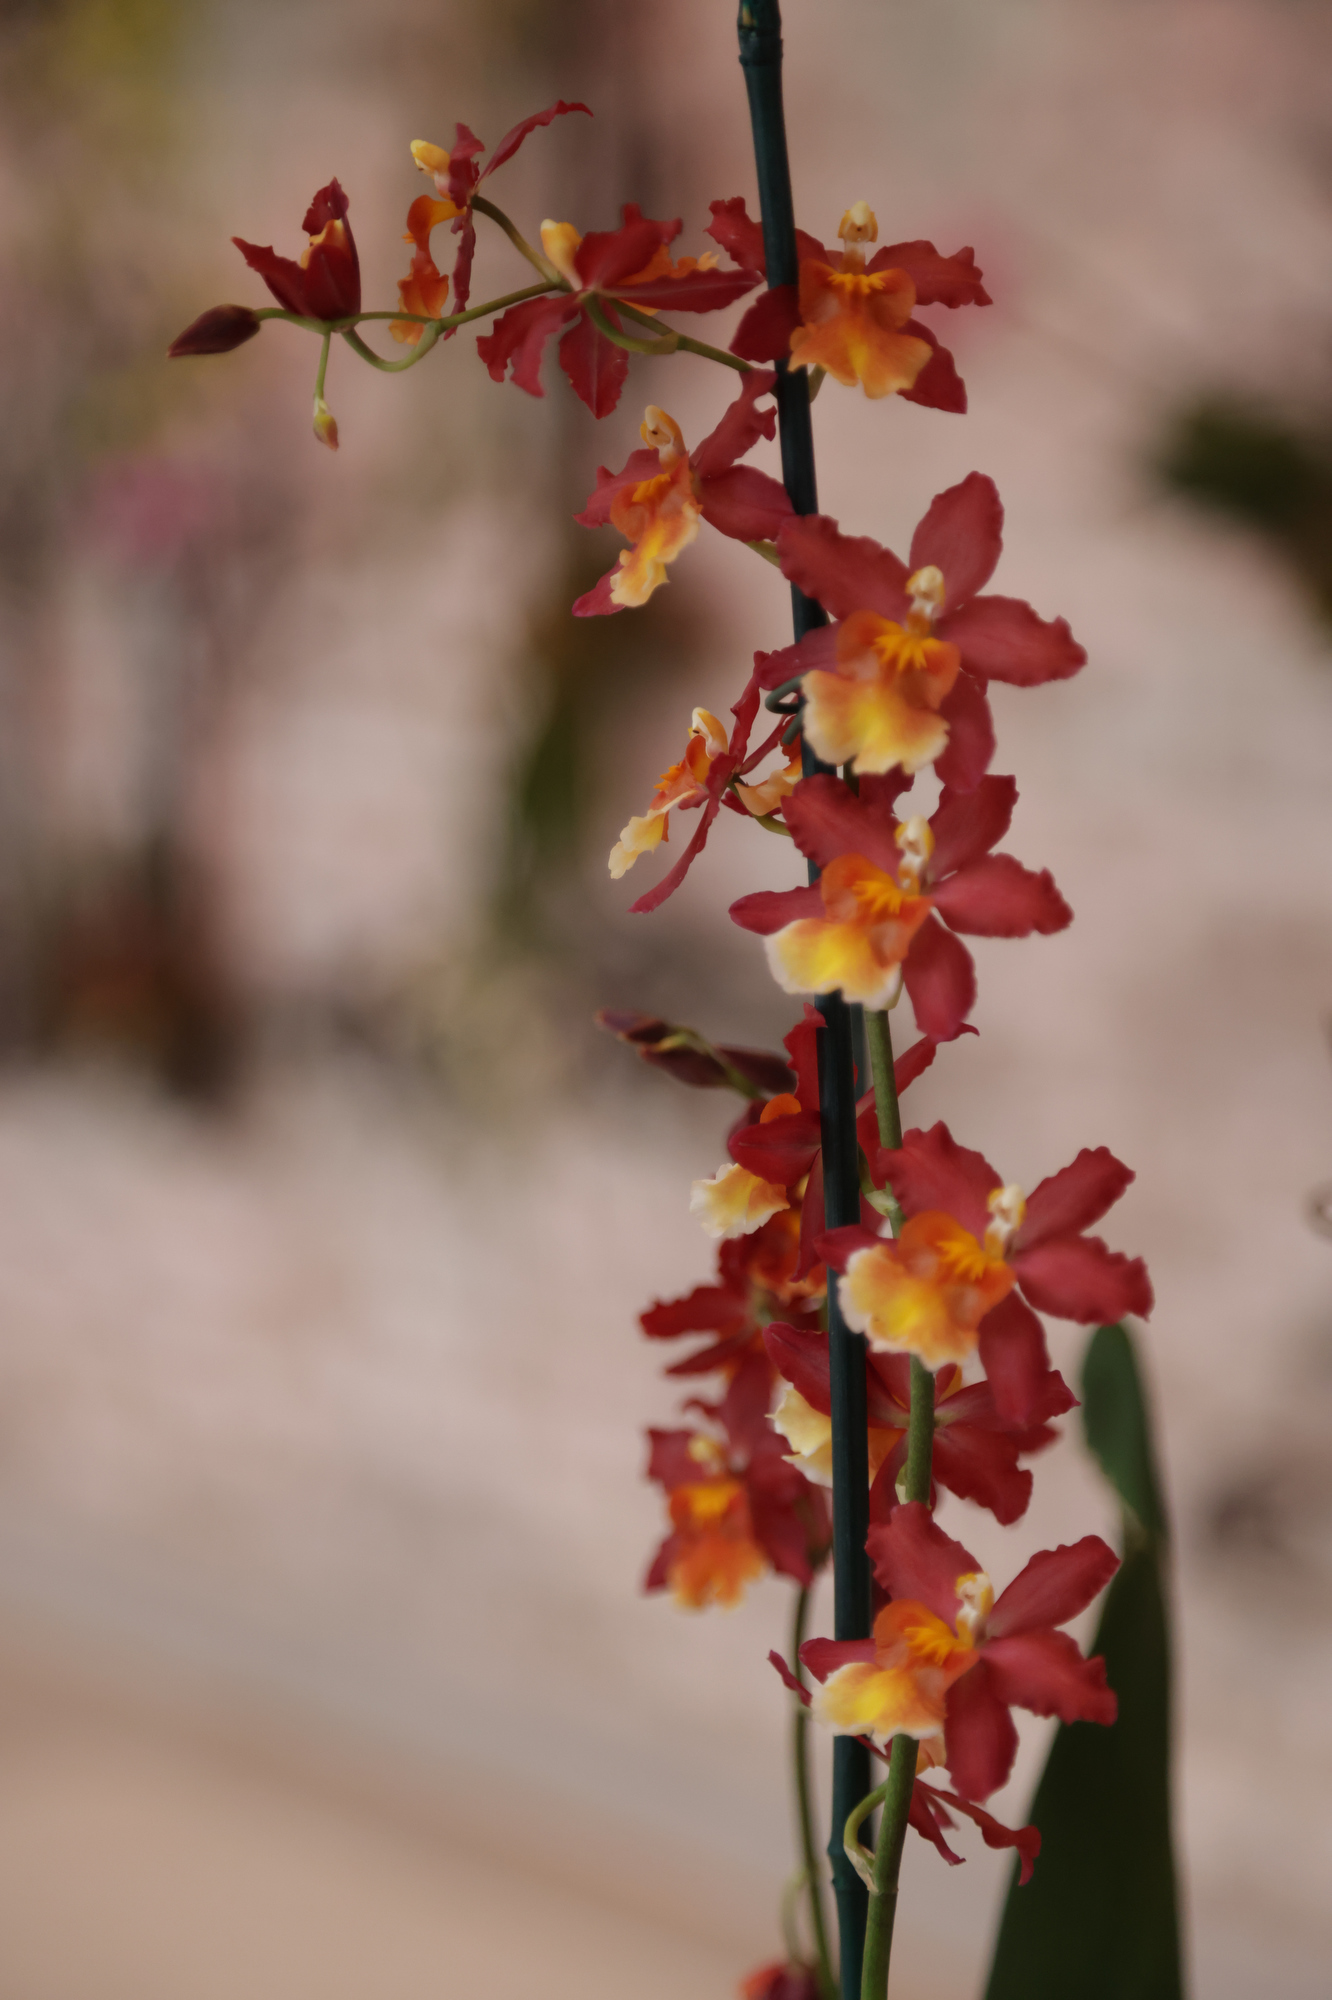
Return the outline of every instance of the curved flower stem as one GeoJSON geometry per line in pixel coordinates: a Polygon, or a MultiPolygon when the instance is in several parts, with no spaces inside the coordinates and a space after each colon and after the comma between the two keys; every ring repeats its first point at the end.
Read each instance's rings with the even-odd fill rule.
{"type": "Polygon", "coordinates": [[[399,310],[372,310],[331,321],[322,321],[299,315],[279,307],[258,308],[253,316],[260,320],[280,320],[322,336],[326,333],[346,333],[362,322],[387,320],[412,322],[442,333],[532,298],[568,288],[562,280],[552,280],[518,290],[453,315],[435,319],[428,316],[399,310]]]}
{"type": "MultiPolygon", "coordinates": [[[[799,1825],[800,1844],[808,1890],[810,1920],[817,1960],[817,1974],[822,2000],[834,2000],[836,1985],[831,1968],[819,1857],[814,1832],[808,1749],[809,1710],[803,1702],[795,1701],[792,1737],[792,1756],[799,1825]]],[[[805,1634],[811,1587],[803,1586],[797,1595],[793,1626],[791,1654],[793,1671],[803,1682],[805,1678],[799,1657],[805,1634]]]]}
{"type": "Polygon", "coordinates": [[[662,337],[669,337],[673,344],[672,348],[647,349],[651,352],[686,351],[725,365],[741,373],[751,373],[752,364],[727,351],[714,347],[676,329],[662,327],[661,322],[651,314],[633,306],[621,299],[615,299],[616,310],[641,325],[659,328],[662,337]]]}
{"type": "Polygon", "coordinates": [[[862,1799],[847,1817],[843,1833],[843,1845],[848,1857],[868,1887],[873,1889],[873,1876],[874,1856],[859,1840],[860,1827],[871,1812],[883,1803],[888,1786],[886,1781],[862,1799]]]}
{"type": "Polygon", "coordinates": [[[597,297],[589,297],[586,304],[588,315],[605,338],[626,351],[652,356],[662,356],[676,352],[681,344],[681,337],[669,329],[659,332],[656,340],[648,341],[628,334],[612,325],[597,297]]]}
{"type": "Polygon", "coordinates": [[[572,290],[568,282],[549,260],[526,241],[507,214],[486,198],[474,195],[470,204],[474,212],[484,214],[501,228],[521,254],[556,288],[572,290]]]}
{"type": "Polygon", "coordinates": [[[345,329],[342,334],[344,341],[361,359],[382,372],[401,372],[415,365],[429,353],[438,340],[443,329],[443,322],[432,322],[427,324],[418,344],[410,354],[398,361],[388,361],[377,355],[353,329],[345,329]]]}
{"type": "MultiPolygon", "coordinates": [[[[916,1773],[918,1747],[915,1739],[900,1734],[893,1741],[883,1799],[884,1807],[875,1859],[862,1975],[861,2000],[886,2000],[901,1860],[916,1773]]],[[[929,1504],[932,1480],[935,1385],[931,1372],[913,1354],[904,1499],[929,1504]]],[[[865,1014],[865,1031],[875,1092],[876,1112],[881,1145],[897,1150],[902,1144],[901,1118],[894,1076],[890,1023],[886,1010],[865,1014]]],[[[896,1234],[902,1229],[902,1212],[894,1199],[888,1211],[896,1234]]]]}
{"type": "Polygon", "coordinates": [[[330,350],[331,334],[326,331],[323,335],[322,343],[314,387],[314,398],[317,405],[324,400],[325,380],[330,350]]]}

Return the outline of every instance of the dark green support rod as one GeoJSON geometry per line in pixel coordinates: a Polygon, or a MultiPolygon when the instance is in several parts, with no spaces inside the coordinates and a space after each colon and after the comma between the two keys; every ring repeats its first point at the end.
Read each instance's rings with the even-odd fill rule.
{"type": "MultiPolygon", "coordinates": [[[[864,1341],[845,1326],[832,1283],[828,1306],[833,1444],[835,1636],[842,1639],[866,1637],[871,1625],[871,1577],[865,1546],[868,1524],[867,1416],[864,1341]]],[[[749,98],[769,287],[798,284],[798,260],[783,107],[781,21],[778,0],[741,0],[738,24],[740,56],[749,98]]],[[[820,1002],[819,1066],[825,1206],[829,1228],[859,1221],[860,1207],[851,1013],[839,993],[820,1002]]],[[[834,1744],[832,1830],[829,1849],[838,1916],[842,2000],[859,2000],[868,1891],[845,1856],[842,1833],[848,1815],[871,1788],[868,1752],[853,1740],[839,1737],[834,1744]]],[[[804,370],[792,371],[779,361],[776,392],[784,483],[797,513],[809,514],[818,509],[808,378],[804,370]]],[[[822,606],[792,587],[793,620],[796,639],[827,622],[822,606]]],[[[804,772],[826,769],[802,743],[804,772]]]]}

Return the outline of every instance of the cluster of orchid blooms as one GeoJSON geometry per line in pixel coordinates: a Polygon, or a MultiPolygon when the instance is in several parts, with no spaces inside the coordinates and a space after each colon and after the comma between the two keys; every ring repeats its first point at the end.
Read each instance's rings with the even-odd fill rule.
{"type": "MultiPolygon", "coordinates": [[[[673,813],[696,812],[693,839],[633,910],[655,910],[684,879],[722,808],[790,839],[810,866],[810,885],[741,896],[730,916],[763,939],[774,979],[807,1004],[779,1054],[711,1045],[694,1031],[640,1015],[605,1013],[602,1024],[686,1084],[733,1088],[745,1101],[718,1172],[693,1184],[691,1208],[718,1250],[715,1278],[641,1316],[650,1340],[703,1339],[665,1372],[691,1388],[679,1428],[650,1431],[649,1475],[663,1490],[669,1526],[646,1579],[685,1606],[730,1605],[771,1571],[806,1591],[831,1553],[828,1286],[865,1344],[871,1555],[879,1608],[865,1640],[809,1639],[779,1673],[822,1724],[886,1751],[901,1736],[919,1745],[908,1822],[951,1863],[953,1814],[970,1816],[989,1845],[1017,1848],[1025,1881],[1040,1843],[1036,1829],[1001,1827],[983,1804],[1009,1777],[1017,1741],[1011,1710],[1109,1724],[1116,1710],[1103,1670],[1061,1629],[1104,1589],[1118,1560],[1097,1536],[1038,1555],[998,1594],[974,1557],[935,1522],[933,1502],[949,1492],[1012,1524],[1026,1512],[1033,1480],[1023,1461],[1046,1447],[1075,1399],[1048,1356],[1042,1314],[1092,1325],[1151,1310],[1146,1268],[1089,1233],[1133,1177],[1104,1147],[1085,1151],[1025,1194],[940,1123],[885,1144],[900,1096],[970,1024],[977,979],[965,938],[1058,933],[1073,916],[1051,877],[998,850],[1018,797],[1013,777],[994,775],[989,682],[1029,686],[1073,675],[1086,659],[1064,622],[986,589],[1001,551],[1002,508],[993,481],[976,472],[930,502],[905,559],[821,515],[797,515],[783,484],[743,461],[774,429],[777,368],[959,413],[967,400],[951,356],[916,311],[989,304],[970,249],[946,257],[921,240],[878,249],[875,215],[859,200],[843,216],[835,250],[798,231],[799,284],[763,290],[723,350],[664,325],[660,314],[730,307],[765,281],[764,237],[739,198],[713,202],[707,254],[673,258],[680,227],[626,207],[620,229],[585,234],[548,220],[535,247],[481,191],[534,129],[585,106],[560,102],[515,127],[489,157],[464,125],[450,150],[417,141],[411,155],[433,185],[407,211],[411,261],[395,312],[364,313],[346,195],[334,180],[312,201],[299,263],[236,239],[278,307],[218,306],[173,343],[173,355],[226,351],[281,317],[321,335],[315,434],[336,446],[323,380],[333,334],[380,367],[407,367],[469,319],[491,318],[477,349],[491,376],[539,396],[546,345],[596,418],[616,410],[633,353],[694,352],[737,371],[739,389],[710,435],[690,449],[671,415],[652,405],[620,471],[601,470],[580,522],[619,529],[628,546],[572,614],[601,616],[644,604],[705,526],[755,549],[828,614],[828,623],[756,659],[727,722],[695,708],[684,749],[610,854],[617,879],[667,841],[673,813]],[[816,1008],[808,1001],[833,993],[884,1021],[905,987],[920,1037],[857,1103],[861,1222],[832,1229],[825,1224],[816,1008]],[[535,269],[539,283],[473,308],[469,296],[478,213],[493,220],[535,269]],[[903,1497],[915,1358],[935,1400],[928,1499],[903,1497]],[[355,332],[363,319],[382,318],[409,356],[386,363],[355,332]],[[451,279],[435,266],[431,235],[447,222],[459,242],[451,279]],[[933,812],[912,811],[913,780],[932,770],[939,789],[933,812]],[[753,741],[764,699],[777,726],[753,741]]],[[[829,1965],[793,1949],[745,1983],[749,2000],[828,2000],[829,1965]]]]}

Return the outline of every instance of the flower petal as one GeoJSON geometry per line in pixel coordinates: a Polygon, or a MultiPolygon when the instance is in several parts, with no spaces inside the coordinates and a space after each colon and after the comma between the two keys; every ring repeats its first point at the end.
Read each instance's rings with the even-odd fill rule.
{"type": "Polygon", "coordinates": [[[478,337],[477,350],[494,381],[502,383],[509,372],[515,385],[538,397],[544,394],[540,379],[540,367],[547,340],[581,308],[566,294],[528,300],[508,309],[495,321],[489,334],[478,337]]]}
{"type": "Polygon", "coordinates": [[[776,377],[772,370],[751,370],[742,380],[740,392],[726,410],[714,430],[705,437],[690,456],[697,475],[704,480],[714,479],[747,454],[760,439],[770,440],[775,436],[776,418],[775,404],[759,411],[756,403],[774,390],[776,377]]]}
{"type": "Polygon", "coordinates": [[[576,523],[590,529],[606,525],[610,519],[613,502],[618,494],[657,476],[662,469],[657,451],[643,447],[631,453],[621,471],[614,473],[604,466],[598,467],[594,491],[589,497],[583,512],[574,517],[576,523]]]}
{"type": "Polygon", "coordinates": [[[792,516],[793,509],[785,487],[778,481],[754,467],[736,466],[702,481],[700,497],[703,517],[713,527],[727,536],[744,541],[765,541],[775,539],[785,521],[792,516]]]}
{"type": "Polygon", "coordinates": [[[777,539],[782,571],[789,581],[822,604],[832,617],[841,619],[866,608],[896,621],[904,617],[909,607],[905,585],[909,570],[893,553],[869,538],[842,536],[835,520],[819,515],[797,517],[785,525],[777,539]]]}
{"type": "Polygon", "coordinates": [[[895,876],[901,853],[894,839],[897,821],[890,804],[877,810],[851,792],[848,786],[831,773],[819,773],[803,779],[794,789],[785,803],[784,818],[800,851],[820,869],[844,853],[858,853],[884,871],[895,876]]]}
{"type": "Polygon", "coordinates": [[[859,1640],[839,1641],[817,1638],[804,1642],[799,1651],[800,1661],[817,1681],[823,1682],[834,1672],[847,1665],[873,1662],[876,1655],[873,1637],[859,1640]]]}
{"type": "Polygon", "coordinates": [[[945,611],[954,610],[981,590],[994,572],[1002,549],[1003,508],[993,479],[974,471],[966,479],[936,496],[914,533],[909,559],[912,572],[933,564],[944,574],[945,611]]]}
{"type": "Polygon", "coordinates": [[[713,220],[705,231],[740,265],[760,271],[766,270],[763,233],[759,222],[750,217],[743,196],[724,200],[715,200],[709,205],[713,220]]]}
{"type": "Polygon", "coordinates": [[[1073,921],[1073,912],[1060,894],[1048,869],[1036,873],[1023,867],[1012,855],[990,853],[930,889],[940,914],[954,931],[983,936],[1024,937],[1033,934],[1050,935],[1065,929],[1073,921]]]}
{"type": "Polygon", "coordinates": [[[977,862],[996,845],[1008,829],[1019,792],[1012,776],[986,776],[975,786],[966,790],[945,789],[929,822],[935,840],[929,873],[934,881],[977,862]]]}
{"type": "Polygon", "coordinates": [[[730,906],[729,915],[739,926],[759,935],[769,936],[801,918],[822,916],[822,899],[817,883],[809,886],[782,892],[768,891],[755,892],[739,899],[730,906]]]}
{"type": "Polygon", "coordinates": [[[980,1563],[959,1543],[944,1535],[927,1507],[914,1501],[898,1506],[889,1522],[871,1528],[866,1546],[874,1566],[876,1580],[895,1598],[921,1603],[950,1626],[954,1626],[960,1603],[956,1589],[957,1578],[980,1571],[980,1563]]]}
{"type": "Polygon", "coordinates": [[[629,371],[629,354],[606,338],[587,314],[581,314],[559,342],[559,361],[574,391],[598,419],[610,414],[616,407],[629,371]]]}
{"type": "Polygon", "coordinates": [[[982,1319],[979,1330],[979,1356],[994,1395],[997,1412],[1008,1423],[1022,1425],[1038,1422],[1048,1400],[1051,1371],[1042,1323],[1016,1292],[1012,1292],[982,1319]]]}
{"type": "Polygon", "coordinates": [[[1016,1829],[1007,1827],[979,1806],[952,1793],[944,1793],[944,1797],[949,1805],[970,1817],[980,1830],[986,1845],[993,1849],[1016,1849],[1020,1862],[1019,1887],[1028,1881],[1041,1848],[1041,1833],[1033,1823],[1016,1829]]]}
{"type": "Polygon", "coordinates": [[[969,1500],[989,1510],[1001,1524],[1008,1525],[1022,1517],[1028,1506],[1033,1484],[1032,1474],[1018,1466],[1018,1449],[1011,1435],[960,1422],[939,1426],[934,1433],[933,1456],[934,1476],[941,1485],[961,1499],[969,1500]]]}
{"type": "Polygon", "coordinates": [[[751,269],[695,268],[662,273],[641,283],[628,282],[615,287],[615,293],[627,303],[654,310],[707,312],[726,308],[762,281],[762,272],[751,269]]]}
{"type": "Polygon", "coordinates": [[[1015,1249],[1029,1249],[1053,1237],[1083,1232],[1100,1219],[1130,1186],[1136,1175],[1105,1147],[1081,1150],[1070,1165],[1041,1181],[1028,1197],[1024,1220],[1014,1239],[1015,1249]]]}
{"type": "Polygon", "coordinates": [[[1101,1538],[1092,1534],[1072,1544],[1037,1553],[997,1599],[987,1622],[987,1632],[992,1640],[1065,1625],[1095,1600],[1119,1569],[1121,1561],[1101,1538]]]}
{"type": "Polygon", "coordinates": [[[993,303],[981,282],[982,274],[976,265],[972,246],[967,246],[950,256],[943,256],[930,241],[916,240],[885,246],[877,251],[866,268],[870,273],[892,268],[904,270],[913,280],[918,305],[942,304],[952,309],[967,304],[985,305],[993,303]]]}
{"type": "Polygon", "coordinates": [[[645,268],[658,248],[670,244],[681,231],[681,220],[659,221],[644,217],[635,203],[624,205],[622,227],[613,231],[590,232],[582,238],[575,255],[575,265],[580,279],[587,289],[612,290],[617,282],[622,282],[645,268]]]}
{"type": "Polygon", "coordinates": [[[999,1699],[1044,1716],[1056,1716],[1063,1722],[1087,1721],[1109,1726],[1117,1716],[1117,1698],[1106,1684],[1105,1662],[1100,1656],[1084,1661],[1074,1640],[1066,1633],[1046,1630],[993,1640],[984,1647],[984,1663],[999,1699]]]}
{"type": "Polygon", "coordinates": [[[951,413],[966,413],[967,397],[965,386],[957,372],[952,353],[940,344],[930,329],[918,320],[910,319],[902,329],[903,333],[925,342],[932,350],[931,357],[917,377],[913,387],[901,393],[903,400],[951,413]]]}
{"type": "Polygon", "coordinates": [[[581,103],[558,100],[555,104],[526,118],[516,125],[501,139],[477,179],[484,179],[512,157],[532,131],[549,125],[556,117],[575,112],[593,115],[587,106],[581,103]]]}
{"type": "Polygon", "coordinates": [[[942,1043],[958,1037],[976,997],[975,969],[970,954],[955,936],[931,915],[917,932],[903,967],[903,978],[919,1030],[942,1043]]]}
{"type": "Polygon", "coordinates": [[[791,335],[801,326],[797,287],[792,284],[769,288],[744,313],[730,346],[730,351],[742,359],[758,363],[776,362],[789,356],[791,335]]]}
{"type": "Polygon", "coordinates": [[[945,1123],[939,1122],[927,1131],[916,1128],[906,1132],[900,1151],[883,1150],[880,1164],[907,1216],[938,1209],[950,1214],[978,1237],[983,1236],[989,1218],[987,1204],[989,1191],[1002,1184],[1000,1177],[980,1153],[958,1146],[945,1123]]]}
{"type": "Polygon", "coordinates": [[[1050,621],[1042,620],[1025,601],[994,595],[975,598],[940,621],[939,634],[959,647],[965,669],[984,680],[992,679],[1016,685],[1034,685],[1071,676],[1086,663],[1086,652],[1073,638],[1067,622],[1061,618],[1050,621]]]}
{"type": "Polygon", "coordinates": [[[1155,1300],[1144,1261],[1111,1251],[1102,1239],[1085,1235],[1050,1238],[1034,1247],[1011,1254],[1011,1261],[1026,1295],[1037,1309],[1084,1324],[1110,1323],[1129,1315],[1148,1318],[1155,1300]]]}
{"type": "Polygon", "coordinates": [[[983,685],[963,670],[941,705],[939,713],[949,726],[949,741],[935,763],[936,773],[942,784],[960,793],[974,789],[987,771],[995,751],[995,736],[992,716],[983,685]]]}
{"type": "Polygon", "coordinates": [[[994,1686],[988,1672],[988,1647],[985,1657],[955,1683],[948,1693],[945,1732],[948,1770],[960,1795],[974,1799],[987,1798],[1007,1780],[1017,1749],[1017,1733],[1007,1706],[994,1686]]]}

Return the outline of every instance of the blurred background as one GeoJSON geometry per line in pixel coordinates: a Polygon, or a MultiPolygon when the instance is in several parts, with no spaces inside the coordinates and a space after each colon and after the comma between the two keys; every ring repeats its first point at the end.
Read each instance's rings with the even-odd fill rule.
{"type": "MultiPolygon", "coordinates": [[[[698,253],[710,198],[755,193],[730,4],[512,0],[7,0],[0,12],[4,448],[0,476],[0,2000],[410,2000],[442,1994],[718,1999],[777,1946],[775,1894],[790,1865],[783,1694],[762,1656],[786,1638],[787,1587],[769,1581],[738,1612],[691,1618],[637,1590],[660,1525],[639,1434],[674,1408],[634,1316],[709,1274],[686,1190],[721,1159],[726,1106],[649,1072],[590,1025],[599,1004],[660,1011],[722,1039],[775,1044],[793,1012],[724,908],[741,891],[790,882],[790,857],[724,815],[702,864],[658,917],[631,918],[604,854],[703,704],[725,712],[755,646],[785,642],[785,587],[736,545],[701,538],[645,612],[575,625],[566,611],[620,544],[571,524],[599,462],[620,464],[652,399],[699,438],[731,393],[707,364],[637,362],[620,411],[596,426],[549,361],[544,402],[490,382],[463,335],[396,382],[336,351],[327,388],[344,440],[335,460],[309,434],[315,343],[279,325],[232,357],[164,363],[170,336],[219,299],[266,303],[230,234],[296,254],[309,195],[335,173],[349,192],[370,307],[395,303],[416,136],[447,144],[460,117],[488,141],[561,93],[595,109],[533,137],[495,194],[532,231],[545,214],[608,228],[623,198],[687,220],[680,247],[698,253]]],[[[1175,1514],[1181,1686],[1180,1815],[1196,1993],[1327,1993],[1332,1604],[1332,938],[1327,897],[1332,801],[1332,16],[1313,0],[788,0],[787,94],[800,221],[825,239],[862,195],[893,237],[976,244],[996,305],[948,321],[974,414],[875,407],[828,383],[815,411],[824,509],[901,549],[931,494],[977,467],[995,475],[1009,511],[1000,589],[1067,616],[1092,658],[1083,676],[1037,693],[998,689],[999,767],[1021,783],[1015,851],[1054,870],[1079,919],[1061,938],[980,945],[979,1029],[915,1088],[913,1123],[943,1116],[1022,1184],[1102,1142],[1139,1170],[1112,1239],[1150,1259],[1159,1305],[1145,1338],[1175,1514]]],[[[1007,1870],[970,1840],[959,1872],[913,1842],[900,1926],[899,2000],[975,1995],[1007,1870]]],[[[948,1526],[1006,1578],[1032,1549],[1114,1524],[1075,1434],[1042,1464],[1030,1517],[1007,1535],[950,1500],[948,1526]]],[[[525,282],[509,246],[482,238],[476,299],[525,282]]],[[[1021,1817],[1046,1741],[1034,1723],[1000,1814],[1021,1817]]],[[[1073,1376],[1083,1336],[1062,1327],[1054,1358],[1073,1376]]]]}

